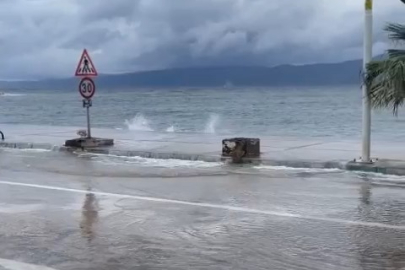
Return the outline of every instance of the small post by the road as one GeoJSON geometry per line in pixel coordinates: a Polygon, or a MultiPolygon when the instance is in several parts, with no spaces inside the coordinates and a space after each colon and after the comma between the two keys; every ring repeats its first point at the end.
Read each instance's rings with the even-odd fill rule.
{"type": "Polygon", "coordinates": [[[76,70],[75,76],[82,78],[79,84],[79,91],[80,95],[84,98],[83,101],[83,107],[86,108],[87,118],[87,138],[91,138],[90,110],[90,108],[92,105],[92,98],[95,94],[96,88],[95,84],[91,76],[95,77],[98,75],[95,67],[86,49],[84,49],[76,70]]]}

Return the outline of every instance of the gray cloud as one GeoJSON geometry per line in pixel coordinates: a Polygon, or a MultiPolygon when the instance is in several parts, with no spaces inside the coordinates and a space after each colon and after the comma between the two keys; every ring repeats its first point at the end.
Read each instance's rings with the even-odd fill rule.
{"type": "MultiPolygon", "coordinates": [[[[57,76],[71,76],[74,72],[78,59],[83,48],[88,49],[100,73],[110,73],[182,66],[223,65],[273,65],[289,63],[305,63],[339,61],[362,57],[363,0],[203,0],[62,0],[0,0],[0,78],[10,79],[29,78],[39,78],[57,76]]],[[[385,34],[381,30],[384,24],[390,21],[400,22],[405,9],[399,0],[391,1],[375,0],[375,16],[374,29],[375,53],[380,53],[389,46],[385,34]]]]}

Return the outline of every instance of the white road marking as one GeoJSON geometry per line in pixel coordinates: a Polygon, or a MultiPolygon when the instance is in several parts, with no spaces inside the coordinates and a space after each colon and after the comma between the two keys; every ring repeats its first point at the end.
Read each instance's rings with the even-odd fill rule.
{"type": "MultiPolygon", "coordinates": [[[[239,212],[254,214],[274,216],[307,220],[314,221],[320,221],[336,223],[347,225],[384,228],[388,229],[405,230],[405,225],[393,225],[381,223],[369,222],[355,221],[333,218],[310,216],[305,216],[297,214],[288,213],[263,210],[248,208],[233,206],[222,205],[207,203],[203,203],[186,201],[143,196],[130,195],[106,192],[92,191],[93,194],[103,196],[119,198],[131,199],[135,200],[153,202],[167,204],[173,204],[208,208],[215,209],[219,209],[228,211],[239,212]]],[[[0,181],[0,184],[7,185],[24,187],[58,191],[85,194],[89,193],[89,191],[85,190],[66,188],[53,186],[33,184],[23,183],[18,182],[0,181]]]]}

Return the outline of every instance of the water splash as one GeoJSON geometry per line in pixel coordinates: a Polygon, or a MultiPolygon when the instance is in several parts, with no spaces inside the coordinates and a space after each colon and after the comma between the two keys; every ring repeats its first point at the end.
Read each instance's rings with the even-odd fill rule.
{"type": "Polygon", "coordinates": [[[166,129],[166,132],[171,133],[177,132],[176,131],[176,129],[174,125],[171,126],[166,129]]]}
{"type": "Polygon", "coordinates": [[[135,117],[130,120],[125,120],[125,125],[127,126],[128,130],[135,131],[152,131],[154,130],[150,127],[149,122],[144,116],[143,114],[139,113],[135,115],[135,117]]]}
{"type": "Polygon", "coordinates": [[[204,133],[212,134],[216,134],[217,127],[220,119],[218,114],[213,114],[215,113],[211,114],[206,124],[204,131],[204,133]]]}

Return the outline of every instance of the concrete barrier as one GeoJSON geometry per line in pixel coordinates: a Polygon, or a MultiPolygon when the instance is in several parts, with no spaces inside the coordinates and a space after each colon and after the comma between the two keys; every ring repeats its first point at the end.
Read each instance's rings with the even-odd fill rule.
{"type": "MultiPolygon", "coordinates": [[[[190,160],[212,162],[223,162],[234,161],[231,155],[226,155],[218,148],[218,144],[196,140],[190,143],[184,143],[177,141],[151,140],[130,142],[126,140],[120,140],[117,145],[110,147],[98,147],[78,148],[65,146],[55,140],[51,143],[32,143],[11,141],[0,141],[0,148],[29,149],[41,149],[53,151],[60,151],[79,152],[127,157],[136,157],[163,159],[175,159],[190,160]]],[[[319,144],[303,144],[299,141],[298,146],[290,146],[296,141],[279,140],[281,141],[274,141],[275,148],[270,148],[269,142],[264,145],[265,151],[260,153],[260,157],[243,157],[243,163],[247,163],[274,166],[283,166],[297,168],[336,169],[400,175],[405,175],[405,160],[383,159],[377,160],[371,164],[364,164],[353,161],[349,162],[345,161],[348,155],[342,156],[333,156],[336,152],[329,153],[331,147],[318,146],[319,144]],[[285,143],[289,148],[280,148],[281,143],[285,143]],[[303,152],[301,147],[306,147],[303,152]],[[313,152],[306,149],[311,148],[313,152]],[[322,154],[317,156],[313,154],[322,154]]],[[[343,148],[348,146],[338,144],[336,147],[343,148]]],[[[47,139],[33,135],[36,138],[41,138],[43,142],[47,139]]],[[[21,138],[23,139],[32,137],[27,135],[21,138]]]]}

